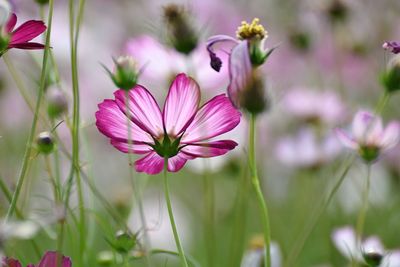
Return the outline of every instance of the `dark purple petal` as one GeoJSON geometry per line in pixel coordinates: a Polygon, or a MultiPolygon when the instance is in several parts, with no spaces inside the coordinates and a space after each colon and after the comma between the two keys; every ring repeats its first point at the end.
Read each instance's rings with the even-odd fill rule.
{"type": "Polygon", "coordinates": [[[400,44],[399,42],[391,41],[387,41],[389,42],[385,42],[382,46],[382,48],[391,52],[395,54],[396,54],[400,53],[400,44]]]}
{"type": "Polygon", "coordinates": [[[26,22],[21,25],[15,30],[12,33],[10,44],[14,44],[25,43],[33,39],[45,31],[47,27],[45,26],[43,21],[33,20],[31,20],[26,22]]]}
{"type": "Polygon", "coordinates": [[[230,43],[237,44],[238,42],[237,40],[229,36],[225,35],[217,35],[210,37],[207,41],[207,50],[209,54],[210,58],[210,65],[215,71],[219,72],[222,66],[222,61],[217,55],[214,51],[214,47],[216,44],[223,43],[230,43]]]}
{"type": "Polygon", "coordinates": [[[39,43],[31,42],[26,42],[24,43],[11,44],[7,47],[12,48],[20,49],[31,50],[44,49],[45,47],[45,45],[39,43]]]}

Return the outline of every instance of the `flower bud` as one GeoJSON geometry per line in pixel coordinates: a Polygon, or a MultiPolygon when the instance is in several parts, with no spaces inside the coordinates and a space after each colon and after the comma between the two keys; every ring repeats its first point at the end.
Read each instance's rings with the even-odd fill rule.
{"type": "Polygon", "coordinates": [[[372,267],[376,267],[380,266],[381,262],[382,262],[383,256],[382,254],[376,251],[372,251],[368,252],[363,252],[363,257],[365,261],[368,265],[368,266],[372,267]]]}
{"type": "Polygon", "coordinates": [[[136,236],[130,233],[122,230],[118,230],[115,236],[114,242],[110,242],[111,245],[114,249],[120,253],[127,253],[133,249],[136,246],[137,242],[136,236]]]}
{"type": "Polygon", "coordinates": [[[114,258],[114,254],[110,251],[102,251],[98,253],[97,258],[97,263],[101,266],[111,266],[113,265],[115,260],[114,258]]]}
{"type": "Polygon", "coordinates": [[[50,87],[52,88],[49,88],[46,95],[47,101],[47,112],[50,118],[56,118],[61,116],[68,111],[68,102],[66,96],[60,89],[54,87],[50,87]]]}
{"type": "Polygon", "coordinates": [[[173,47],[179,52],[187,55],[191,53],[197,46],[198,41],[198,37],[189,20],[188,15],[184,7],[179,5],[174,4],[170,4],[164,7],[164,19],[167,25],[168,37],[171,42],[173,47]]]}
{"type": "Polygon", "coordinates": [[[50,132],[41,132],[38,136],[36,140],[36,145],[39,152],[45,154],[49,154],[53,151],[55,147],[55,143],[52,136],[50,132]]]}
{"type": "Polygon", "coordinates": [[[104,67],[109,74],[112,80],[117,87],[124,90],[130,90],[136,85],[138,81],[139,73],[137,68],[137,64],[133,58],[129,56],[120,56],[117,60],[113,59],[115,65],[114,68],[114,72],[112,72],[105,67],[104,67]]]}
{"type": "Polygon", "coordinates": [[[49,0],[36,0],[34,1],[40,5],[47,5],[49,2],[49,0]]]}
{"type": "Polygon", "coordinates": [[[349,10],[345,3],[344,4],[343,0],[333,0],[330,4],[327,9],[327,14],[332,22],[340,22],[346,20],[349,14],[349,10]]]}
{"type": "Polygon", "coordinates": [[[390,93],[400,90],[400,56],[395,56],[389,63],[388,69],[381,75],[381,83],[387,92],[390,93]]]}

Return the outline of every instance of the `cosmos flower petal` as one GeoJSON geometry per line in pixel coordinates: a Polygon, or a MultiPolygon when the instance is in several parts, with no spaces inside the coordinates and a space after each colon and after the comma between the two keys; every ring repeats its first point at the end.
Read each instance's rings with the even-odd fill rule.
{"type": "MultiPolygon", "coordinates": [[[[122,111],[114,100],[105,99],[102,103],[98,105],[99,109],[95,114],[96,120],[96,125],[100,132],[112,139],[113,139],[125,142],[128,140],[128,120],[126,115],[122,111]]],[[[142,142],[153,143],[153,140],[150,135],[132,122],[130,123],[131,135],[131,139],[137,142],[142,142]]]]}
{"type": "Polygon", "coordinates": [[[223,63],[221,59],[216,53],[214,50],[214,46],[218,44],[226,43],[230,43],[234,45],[238,43],[236,39],[226,35],[217,35],[210,37],[207,41],[207,50],[209,54],[210,60],[210,65],[215,71],[219,72],[221,68],[223,63]]]}
{"type": "Polygon", "coordinates": [[[110,143],[116,148],[119,150],[124,153],[132,153],[132,152],[136,154],[146,154],[152,151],[152,149],[149,145],[145,144],[136,143],[132,144],[128,144],[128,142],[124,141],[120,141],[115,139],[111,139],[110,143]]]}
{"type": "Polygon", "coordinates": [[[337,128],[335,131],[336,136],[343,145],[347,147],[352,149],[356,149],[358,148],[358,144],[348,133],[341,129],[337,128]]]}
{"type": "Polygon", "coordinates": [[[380,266],[389,267],[399,267],[400,265],[400,250],[394,250],[396,251],[389,252],[384,258],[380,266]]]}
{"type": "Polygon", "coordinates": [[[6,258],[5,260],[4,258],[4,263],[2,262],[1,261],[2,265],[0,266],[9,267],[22,267],[21,263],[17,260],[12,258],[6,258]]]}
{"type": "Polygon", "coordinates": [[[45,254],[42,258],[38,266],[39,267],[53,267],[58,266],[58,262],[60,259],[61,256],[61,267],[71,267],[72,265],[71,259],[68,257],[66,257],[56,252],[52,251],[49,251],[45,253],[45,254]]]}
{"type": "Polygon", "coordinates": [[[371,236],[364,240],[361,245],[361,251],[366,252],[377,252],[383,254],[385,251],[384,247],[380,240],[377,236],[371,236]]]}
{"type": "Polygon", "coordinates": [[[33,20],[31,20],[26,22],[21,25],[15,30],[12,33],[10,44],[24,43],[29,41],[33,39],[45,31],[47,27],[45,26],[43,21],[33,20]]]}
{"type": "Polygon", "coordinates": [[[189,144],[195,142],[201,141],[220,135],[231,130],[237,126],[240,121],[241,113],[233,107],[228,98],[223,93],[213,98],[200,108],[191,124],[186,130],[181,140],[182,143],[189,144]]]}
{"type": "Polygon", "coordinates": [[[22,49],[29,50],[44,49],[45,47],[45,45],[39,43],[31,42],[24,42],[26,43],[22,43],[10,44],[9,47],[10,48],[22,49]]]}
{"type": "Polygon", "coordinates": [[[205,158],[219,156],[225,154],[236,147],[238,144],[235,142],[231,140],[219,140],[221,141],[216,141],[205,143],[194,143],[186,146],[181,149],[182,152],[188,155],[195,157],[201,157],[205,158]]]}
{"type": "Polygon", "coordinates": [[[10,33],[14,28],[17,22],[17,17],[15,13],[12,13],[6,25],[5,26],[5,31],[8,33],[10,33]]]}
{"type": "Polygon", "coordinates": [[[172,172],[176,172],[183,168],[188,159],[192,159],[195,158],[189,155],[185,155],[184,153],[178,153],[177,155],[168,159],[168,171],[172,172]]]}
{"type": "Polygon", "coordinates": [[[395,41],[387,41],[389,42],[384,42],[384,45],[383,43],[382,48],[391,52],[394,54],[396,54],[400,53],[400,43],[395,41]]]}
{"type": "Polygon", "coordinates": [[[151,175],[160,173],[163,169],[164,165],[164,159],[155,152],[153,151],[148,154],[144,157],[138,160],[134,163],[135,167],[136,172],[144,172],[151,175]]]}
{"type": "Polygon", "coordinates": [[[361,258],[361,254],[357,247],[356,238],[356,234],[353,228],[349,226],[348,226],[337,229],[333,232],[332,236],[332,240],[337,249],[349,260],[353,259],[360,260],[361,258]]]}
{"type": "Polygon", "coordinates": [[[229,59],[229,72],[230,82],[228,88],[228,95],[233,104],[238,108],[240,107],[240,91],[245,89],[250,79],[251,79],[252,67],[248,50],[248,45],[247,41],[243,41],[233,48],[231,55],[229,59]]]}
{"type": "Polygon", "coordinates": [[[392,122],[388,124],[383,133],[382,138],[380,141],[381,142],[381,146],[385,149],[389,149],[397,145],[397,144],[400,140],[400,123],[396,122],[392,122]]]}
{"type": "MultiPolygon", "coordinates": [[[[164,132],[161,112],[158,105],[156,101],[149,91],[145,88],[139,85],[129,91],[129,113],[133,122],[139,126],[142,129],[150,134],[154,137],[162,136],[164,132]]],[[[114,94],[116,100],[115,100],[120,109],[126,113],[126,106],[125,102],[126,96],[125,91],[121,90],[117,90],[114,94]]]]}
{"type": "Polygon", "coordinates": [[[163,112],[165,128],[168,135],[173,136],[177,136],[186,129],[193,119],[198,109],[200,98],[200,89],[197,83],[193,79],[189,77],[184,74],[177,75],[170,88],[168,93],[163,112]]]}
{"type": "Polygon", "coordinates": [[[383,130],[382,121],[380,117],[374,116],[371,112],[365,111],[359,111],[355,116],[353,122],[353,129],[352,129],[354,137],[358,142],[372,143],[380,138],[383,130]]]}

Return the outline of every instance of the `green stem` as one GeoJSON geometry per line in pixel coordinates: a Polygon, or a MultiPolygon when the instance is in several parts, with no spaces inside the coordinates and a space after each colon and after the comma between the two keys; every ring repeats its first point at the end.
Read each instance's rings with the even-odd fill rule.
{"type": "MultiPolygon", "coordinates": [[[[154,249],[149,252],[152,254],[166,254],[170,255],[179,256],[180,254],[174,251],[170,251],[161,249],[154,249]]],[[[192,266],[196,267],[200,267],[201,265],[194,259],[189,255],[186,256],[186,257],[189,263],[190,262],[192,266]]]]}
{"type": "Polygon", "coordinates": [[[135,183],[132,166],[133,164],[133,160],[132,156],[133,150],[133,145],[132,141],[133,139],[131,125],[131,119],[129,111],[130,110],[129,103],[130,103],[129,98],[129,91],[125,91],[125,103],[127,114],[128,114],[127,119],[128,141],[128,150],[129,172],[129,176],[131,184],[133,189],[136,202],[139,210],[139,214],[142,226],[144,230],[143,236],[144,242],[142,249],[144,253],[146,261],[147,266],[151,266],[151,260],[148,251],[150,247],[150,240],[147,231],[147,225],[145,217],[143,205],[137,183],[135,183]]]}
{"type": "MultiPolygon", "coordinates": [[[[340,187],[351,167],[354,161],[354,156],[346,166],[332,189],[328,195],[327,199],[325,201],[321,201],[322,204],[318,207],[310,217],[310,219],[305,227],[304,231],[302,231],[300,236],[295,243],[294,246],[289,255],[285,266],[289,267],[293,266],[302,250],[307,240],[315,228],[319,220],[331,202],[337,191],[340,187]]],[[[325,196],[325,194],[322,195],[325,196]]]]}
{"type": "Polygon", "coordinates": [[[164,163],[164,172],[163,170],[164,181],[165,195],[167,206],[170,221],[176,245],[179,252],[179,254],[181,261],[181,266],[186,267],[188,267],[188,265],[180,239],[178,234],[176,225],[173,213],[172,208],[170,197],[169,187],[168,183],[167,174],[168,162],[168,158],[165,158],[164,163]]]}
{"type": "Polygon", "coordinates": [[[204,187],[204,191],[205,197],[204,196],[205,218],[205,228],[206,246],[208,257],[208,266],[213,267],[215,262],[216,242],[215,231],[214,227],[215,219],[215,207],[214,185],[213,178],[209,174],[207,167],[205,165],[205,170],[203,174],[204,187]]]}
{"type": "Polygon", "coordinates": [[[390,93],[389,93],[385,90],[383,94],[379,100],[377,105],[376,106],[375,111],[376,115],[380,115],[383,111],[387,104],[390,98],[390,93]]]}
{"type": "Polygon", "coordinates": [[[264,267],[271,267],[271,260],[270,245],[271,241],[270,234],[270,228],[268,210],[260,185],[257,169],[256,162],[255,142],[256,122],[256,115],[251,114],[250,121],[249,144],[249,160],[251,175],[251,179],[256,193],[257,201],[258,201],[262,219],[265,247],[265,256],[264,267]]]}
{"type": "Polygon", "coordinates": [[[362,239],[364,224],[365,224],[365,220],[368,208],[368,200],[370,188],[371,172],[371,166],[369,163],[367,166],[367,176],[366,185],[363,193],[362,202],[362,207],[360,211],[359,215],[357,219],[356,229],[357,235],[357,240],[358,244],[360,244],[362,239]]]}
{"type": "Polygon", "coordinates": [[[30,158],[31,154],[38,120],[39,112],[46,84],[46,70],[49,51],[49,47],[51,32],[52,24],[53,10],[54,0],[49,0],[49,11],[46,36],[45,48],[43,58],[42,69],[41,73],[39,90],[33,119],[29,135],[26,146],[22,165],[17,182],[16,189],[14,193],[8,210],[5,219],[6,221],[10,219],[15,211],[16,206],[27,172],[28,168],[30,164],[30,158]]]}

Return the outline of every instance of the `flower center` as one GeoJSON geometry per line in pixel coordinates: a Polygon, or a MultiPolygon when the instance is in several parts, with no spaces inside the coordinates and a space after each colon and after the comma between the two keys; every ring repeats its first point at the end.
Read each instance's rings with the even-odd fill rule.
{"type": "Polygon", "coordinates": [[[253,39],[257,39],[261,40],[267,37],[268,37],[267,31],[264,29],[263,25],[260,24],[258,18],[254,18],[252,22],[250,24],[246,21],[242,21],[241,26],[238,27],[236,34],[238,39],[243,40],[248,39],[246,40],[253,39]]]}
{"type": "Polygon", "coordinates": [[[367,163],[371,163],[377,159],[379,155],[380,151],[380,148],[376,146],[372,145],[364,145],[359,148],[359,153],[362,159],[366,161],[367,163]]]}
{"type": "Polygon", "coordinates": [[[170,158],[178,154],[180,148],[179,146],[181,137],[177,138],[178,139],[173,139],[169,136],[166,133],[165,135],[158,139],[154,139],[155,144],[151,145],[157,154],[164,158],[170,158]]]}

